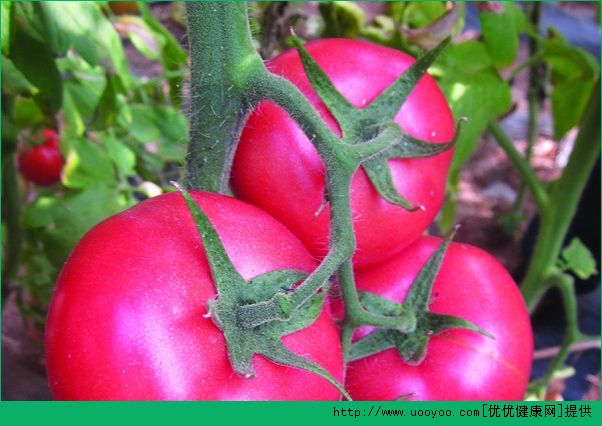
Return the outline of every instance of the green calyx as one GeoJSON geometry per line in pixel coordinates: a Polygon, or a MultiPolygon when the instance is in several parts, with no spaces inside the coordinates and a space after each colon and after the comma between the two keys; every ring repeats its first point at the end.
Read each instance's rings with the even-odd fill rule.
{"type": "Polygon", "coordinates": [[[452,147],[459,133],[459,127],[454,141],[438,144],[425,142],[405,134],[393,120],[403,104],[424,74],[439,54],[449,43],[448,37],[436,47],[420,58],[402,75],[371,103],[366,108],[360,109],[353,106],[334,86],[330,79],[308,53],[297,38],[292,39],[298,51],[307,76],[314,89],[336,119],[342,131],[342,137],[339,141],[339,146],[346,156],[353,158],[362,165],[372,183],[381,196],[390,203],[400,206],[408,210],[417,210],[421,206],[415,206],[398,192],[394,185],[387,160],[395,158],[420,158],[436,155],[452,147]]]}
{"type": "MultiPolygon", "coordinates": [[[[420,209],[402,196],[395,188],[387,160],[394,158],[416,158],[436,155],[450,148],[456,141],[439,144],[425,142],[405,134],[393,120],[409,95],[439,53],[449,43],[448,39],[416,61],[412,66],[366,108],[362,109],[355,108],[334,86],[331,80],[311,57],[298,39],[293,38],[309,81],[338,122],[342,131],[342,139],[329,134],[306,132],[325,162],[327,178],[326,199],[331,205],[331,240],[333,244],[329,253],[320,266],[307,280],[287,294],[277,295],[261,303],[250,303],[238,308],[245,321],[245,327],[253,328],[275,320],[279,321],[286,320],[286,316],[303,304],[310,295],[318,291],[332,274],[348,260],[352,252],[349,235],[353,234],[352,223],[350,219],[349,195],[351,178],[359,166],[363,166],[374,186],[383,198],[391,203],[410,210],[420,209]],[[341,257],[345,244],[349,255],[341,257]],[[284,313],[281,308],[284,303],[287,307],[284,313]]],[[[372,313],[362,307],[354,290],[353,277],[351,272],[342,287],[347,289],[345,299],[351,323],[355,325],[368,324],[378,326],[391,326],[401,332],[413,331],[415,320],[411,313],[384,316],[372,313]]],[[[276,102],[283,99],[275,95],[276,102]]]]}
{"type": "Polygon", "coordinates": [[[237,307],[247,304],[260,304],[271,299],[276,295],[282,295],[292,290],[297,283],[305,278],[308,274],[293,270],[280,270],[263,274],[247,282],[236,270],[230,260],[218,235],[205,214],[193,200],[188,192],[176,184],[187,204],[203,243],[218,295],[208,302],[208,315],[223,332],[226,342],[229,360],[234,371],[243,377],[250,378],[255,376],[252,360],[254,354],[260,354],[278,364],[307,370],[322,377],[331,383],[348,399],[351,399],[344,388],[329,372],[319,365],[288,350],[280,341],[283,336],[305,328],[314,322],[321,313],[327,289],[313,295],[304,303],[292,311],[285,303],[278,305],[272,316],[273,320],[256,327],[244,327],[250,320],[241,315],[237,307]]]}
{"type": "Polygon", "coordinates": [[[351,345],[348,361],[354,361],[380,352],[388,349],[395,348],[405,362],[411,365],[417,365],[421,363],[426,355],[428,343],[431,337],[449,329],[459,328],[472,330],[489,337],[494,338],[488,332],[466,320],[450,315],[435,314],[428,310],[433,285],[443,260],[446,251],[452,239],[453,234],[446,239],[427,261],[416,278],[402,305],[368,292],[360,292],[360,299],[365,309],[373,313],[384,315],[398,315],[404,312],[414,312],[416,319],[416,327],[412,332],[403,333],[395,329],[382,327],[351,345]]]}

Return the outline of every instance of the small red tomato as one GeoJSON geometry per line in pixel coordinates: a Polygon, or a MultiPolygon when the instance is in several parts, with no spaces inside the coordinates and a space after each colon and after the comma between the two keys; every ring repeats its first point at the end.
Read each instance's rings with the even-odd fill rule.
{"type": "Polygon", "coordinates": [[[61,173],[65,162],[63,157],[60,151],[58,134],[53,129],[45,129],[43,133],[44,142],[40,145],[31,148],[19,156],[18,161],[19,170],[26,179],[40,186],[50,186],[59,181],[61,177],[61,173]]]}
{"type": "Polygon", "coordinates": [[[59,143],[59,136],[56,130],[49,128],[43,129],[42,136],[45,142],[49,142],[50,141],[54,142],[59,143]]]}
{"type": "MultiPolygon", "coordinates": [[[[316,216],[324,200],[325,182],[325,168],[315,148],[296,122],[281,108],[270,102],[262,102],[249,118],[241,136],[232,170],[232,186],[238,197],[265,210],[288,227],[317,256],[325,256],[329,246],[329,207],[316,216]]],[[[443,201],[448,168],[453,152],[449,150],[430,158],[394,159],[388,161],[394,183],[400,194],[414,204],[422,206],[423,210],[410,212],[387,202],[376,191],[361,167],[354,176],[351,185],[351,208],[357,247],[353,260],[356,268],[377,264],[393,256],[418,238],[433,220],[443,201]]],[[[306,44],[307,50],[328,76],[339,91],[357,108],[365,108],[415,62],[412,57],[400,51],[365,42],[346,39],[323,39],[306,44]]],[[[448,142],[453,139],[455,132],[453,117],[444,97],[432,78],[425,74],[401,108],[394,121],[409,135],[433,143],[448,142]]],[[[340,135],[338,124],[309,83],[296,50],[290,50],[266,62],[269,70],[289,80],[302,92],[333,131],[340,135]]]]}
{"type": "MultiPolygon", "coordinates": [[[[451,329],[431,338],[424,361],[416,366],[407,365],[394,348],[350,363],[347,373],[346,387],[354,400],[393,400],[411,393],[410,400],[522,400],[528,385],[533,352],[533,336],[527,309],[515,282],[499,262],[487,253],[470,245],[451,243],[433,287],[430,310],[435,313],[452,315],[469,321],[492,334],[493,339],[469,330],[451,329]]],[[[403,301],[415,277],[428,258],[442,242],[439,238],[423,237],[388,262],[357,273],[357,285],[360,290],[369,291],[396,302],[403,301]]],[[[356,338],[371,332],[367,327],[357,331],[356,338]]]]}
{"type": "MultiPolygon", "coordinates": [[[[99,224],[85,235],[68,259],[59,277],[49,310],[45,334],[45,347],[49,385],[54,398],[64,400],[338,400],[340,394],[336,388],[321,377],[306,371],[276,364],[259,355],[254,357],[255,378],[245,379],[234,372],[229,361],[223,333],[207,315],[207,302],[217,296],[202,242],[186,204],[179,193],[169,193],[145,201],[99,224]]],[[[299,240],[282,225],[264,212],[239,200],[215,194],[192,192],[192,196],[212,222],[236,270],[247,280],[274,270],[287,269],[310,272],[316,267],[316,262],[299,240]]],[[[287,348],[321,365],[338,380],[342,380],[343,366],[338,330],[326,309],[310,327],[285,336],[282,340],[287,348]]]]}

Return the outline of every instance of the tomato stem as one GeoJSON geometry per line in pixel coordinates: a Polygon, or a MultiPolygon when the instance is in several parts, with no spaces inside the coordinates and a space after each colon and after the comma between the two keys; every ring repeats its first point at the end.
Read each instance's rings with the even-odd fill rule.
{"type": "Polygon", "coordinates": [[[521,290],[528,307],[532,311],[550,286],[548,278],[554,274],[556,264],[560,255],[569,227],[576,212],[580,199],[589,177],[600,155],[600,80],[593,89],[589,103],[580,123],[580,130],[568,163],[564,170],[562,175],[549,190],[549,203],[543,208],[538,209],[541,217],[540,226],[531,262],[521,286],[521,290]]]}
{"type": "Polygon", "coordinates": [[[261,58],[253,46],[248,22],[247,9],[245,3],[227,2],[187,2],[188,33],[190,45],[191,73],[190,95],[191,103],[189,142],[186,163],[186,186],[191,189],[204,190],[221,193],[225,193],[228,189],[230,170],[237,143],[247,117],[253,106],[248,99],[249,88],[248,83],[251,75],[264,70],[261,58]]]}
{"type": "Polygon", "coordinates": [[[571,345],[578,340],[581,335],[578,328],[577,309],[577,305],[574,288],[574,279],[570,275],[559,273],[550,279],[553,283],[561,292],[563,301],[567,325],[565,337],[559,351],[550,363],[547,371],[543,379],[543,383],[546,389],[555,371],[562,367],[569,353],[571,345]]]}
{"type": "Polygon", "coordinates": [[[22,240],[22,236],[19,218],[20,218],[20,198],[19,189],[17,183],[16,168],[13,154],[3,159],[2,176],[2,200],[4,219],[6,222],[6,243],[3,249],[2,280],[1,302],[3,308],[8,296],[10,289],[9,285],[18,268],[22,240]]]}
{"type": "Polygon", "coordinates": [[[547,209],[549,202],[548,195],[542,183],[537,176],[526,160],[518,151],[510,139],[499,124],[495,121],[489,122],[488,130],[508,156],[521,175],[531,191],[540,212],[547,209]]]}

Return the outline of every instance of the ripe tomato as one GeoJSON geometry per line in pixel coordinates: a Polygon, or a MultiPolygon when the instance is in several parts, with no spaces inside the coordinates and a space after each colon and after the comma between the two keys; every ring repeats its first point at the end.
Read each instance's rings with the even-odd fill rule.
{"type": "MultiPolygon", "coordinates": [[[[411,400],[521,400],[524,396],[529,378],[533,349],[533,335],[526,307],[516,285],[506,270],[491,256],[478,248],[458,243],[451,243],[433,287],[430,310],[435,313],[454,315],[474,323],[494,335],[494,340],[470,330],[452,329],[432,337],[427,348],[426,359],[416,367],[405,364],[395,349],[390,349],[351,363],[348,367],[346,385],[352,397],[358,400],[393,400],[403,395],[412,394],[411,400]]],[[[423,237],[387,263],[357,273],[358,289],[373,292],[396,302],[403,301],[414,278],[427,259],[442,241],[433,237],[423,237]]],[[[371,332],[368,328],[359,329],[356,338],[371,332]]]]}
{"type": "MultiPolygon", "coordinates": [[[[235,374],[230,366],[222,332],[206,317],[208,300],[215,297],[216,293],[200,238],[182,196],[176,192],[150,199],[97,225],[78,244],[62,269],[50,306],[45,337],[47,369],[51,391],[55,398],[70,400],[295,400],[339,399],[336,388],[320,377],[308,372],[275,364],[259,355],[254,358],[255,379],[245,379],[235,374]]],[[[293,269],[309,272],[316,267],[315,261],[299,241],[285,227],[263,212],[240,201],[220,195],[195,192],[191,194],[213,223],[235,267],[246,280],[276,269],[293,269]]],[[[292,351],[316,361],[340,381],[343,369],[338,330],[325,310],[310,327],[284,337],[283,342],[292,351]]]]}
{"type": "MultiPolygon", "coordinates": [[[[318,257],[324,256],[328,249],[329,211],[327,207],[319,216],[315,215],[323,202],[325,173],[323,164],[315,149],[298,125],[279,106],[263,101],[251,115],[243,131],[233,166],[232,186],[238,196],[268,212],[288,227],[318,257]]],[[[411,202],[424,207],[423,211],[409,212],[382,199],[361,168],[354,176],[351,187],[352,209],[357,246],[353,264],[359,268],[384,261],[418,238],[433,220],[442,203],[447,172],[452,152],[447,151],[434,157],[419,159],[397,159],[389,161],[394,183],[399,192],[411,202]]],[[[342,39],[322,39],[305,45],[310,54],[324,70],[338,90],[356,107],[365,107],[400,76],[415,60],[399,51],[365,42],[342,39]]],[[[424,76],[402,107],[395,120],[405,132],[417,138],[432,142],[448,142],[453,139],[455,129],[452,115],[442,94],[431,76],[424,76]]],[[[340,130],[335,120],[310,85],[296,51],[291,49],[266,63],[271,71],[288,79],[299,88],[334,132],[340,135],[340,130]]]]}
{"type": "Polygon", "coordinates": [[[18,164],[21,174],[28,180],[40,186],[50,186],[59,181],[61,177],[61,173],[64,163],[64,159],[60,151],[58,134],[53,129],[44,129],[43,134],[44,142],[40,145],[32,148],[20,155],[18,159],[18,164]]]}

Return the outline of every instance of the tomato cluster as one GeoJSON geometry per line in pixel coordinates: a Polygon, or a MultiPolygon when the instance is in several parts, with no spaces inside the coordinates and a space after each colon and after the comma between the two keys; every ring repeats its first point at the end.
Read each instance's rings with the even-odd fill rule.
{"type": "Polygon", "coordinates": [[[63,167],[65,162],[60,150],[58,133],[52,129],[45,129],[42,133],[43,142],[40,145],[30,148],[19,156],[18,161],[19,170],[26,179],[40,186],[51,186],[60,180],[63,167]]]}
{"type": "MultiPolygon", "coordinates": [[[[255,356],[256,379],[245,379],[233,374],[221,331],[207,316],[207,303],[217,295],[200,236],[181,196],[168,193],[146,201],[98,225],[83,238],[69,258],[59,278],[49,312],[46,335],[47,366],[51,390],[58,399],[337,399],[340,393],[324,379],[307,372],[269,362],[261,356],[255,356]]],[[[417,366],[405,364],[396,350],[390,349],[350,363],[345,376],[339,331],[326,302],[324,311],[310,327],[284,336],[285,347],[319,364],[338,380],[346,376],[345,385],[354,399],[396,399],[404,395],[412,399],[448,400],[453,399],[522,399],[528,382],[533,343],[528,313],[514,282],[499,263],[481,250],[452,242],[434,284],[430,311],[460,317],[491,333],[493,339],[470,330],[448,330],[430,339],[424,361],[417,366]]],[[[252,113],[242,134],[233,169],[232,186],[237,196],[250,204],[224,196],[194,192],[193,197],[212,222],[235,268],[246,280],[282,268],[311,272],[328,247],[329,209],[317,214],[324,199],[324,167],[314,148],[294,120],[276,105],[265,101],[252,113]]],[[[410,212],[383,200],[359,168],[350,187],[357,249],[353,257],[358,288],[401,303],[421,268],[440,243],[439,239],[421,236],[441,207],[451,150],[430,158],[396,159],[388,161],[396,189],[422,210],[410,212]]],[[[398,51],[358,41],[326,39],[307,44],[307,49],[336,87],[356,107],[366,106],[411,65],[414,59],[398,51]]],[[[406,133],[431,143],[449,142],[454,136],[454,121],[444,98],[431,77],[424,75],[394,120],[406,133]]],[[[341,130],[308,81],[296,51],[288,51],[267,63],[269,70],[290,80],[303,93],[335,133],[341,130]]],[[[356,330],[354,340],[370,334],[374,329],[367,327],[356,330]]]]}

